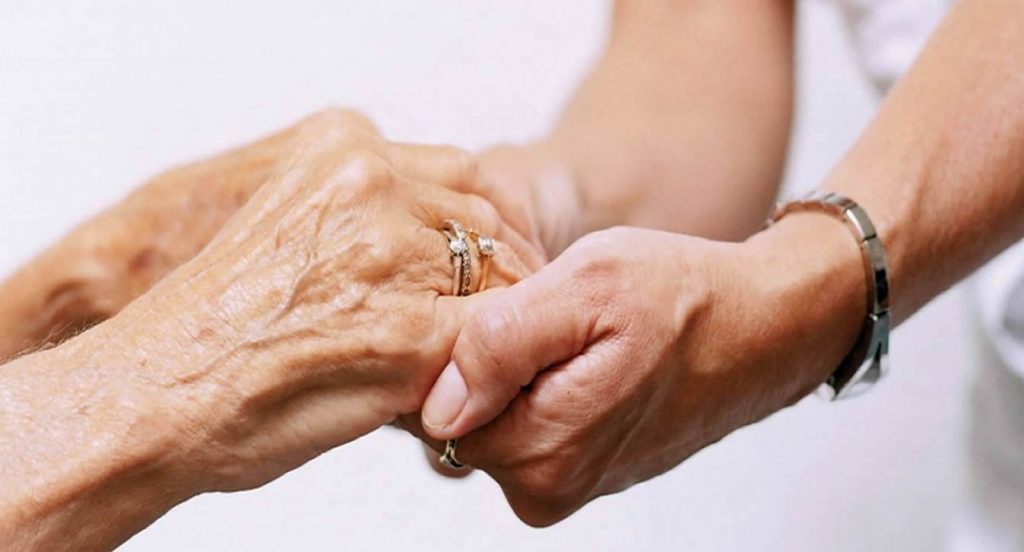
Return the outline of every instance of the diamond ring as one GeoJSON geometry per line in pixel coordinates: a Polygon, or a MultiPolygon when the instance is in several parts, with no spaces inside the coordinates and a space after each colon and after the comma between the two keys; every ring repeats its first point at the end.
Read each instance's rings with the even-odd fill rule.
{"type": "Polygon", "coordinates": [[[444,222],[444,228],[442,232],[448,240],[448,246],[454,269],[453,288],[452,294],[458,296],[470,295],[471,271],[471,256],[470,247],[466,232],[460,223],[453,219],[449,219],[444,222]]]}
{"type": "Polygon", "coordinates": [[[496,252],[495,240],[491,237],[483,235],[473,229],[469,229],[468,234],[476,242],[478,251],[480,256],[480,263],[481,269],[479,281],[476,291],[477,293],[486,289],[491,259],[495,256],[496,252]]]}

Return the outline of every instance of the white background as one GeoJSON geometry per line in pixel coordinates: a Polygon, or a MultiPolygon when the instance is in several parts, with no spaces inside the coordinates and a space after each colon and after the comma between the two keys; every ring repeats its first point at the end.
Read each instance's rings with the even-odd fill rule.
{"type": "MultiPolygon", "coordinates": [[[[252,139],[327,105],[354,106],[368,113],[393,138],[480,147],[499,141],[528,139],[543,132],[601,47],[609,10],[602,0],[490,2],[447,1],[243,2],[40,2],[0,0],[0,272],[6,273],[80,221],[159,170],[252,139]]],[[[422,461],[417,443],[395,430],[384,430],[326,455],[259,491],[200,497],[182,505],[123,547],[128,550],[318,549],[455,550],[932,550],[941,544],[951,512],[962,493],[965,389],[971,357],[959,291],[937,301],[895,333],[892,377],[865,398],[835,406],[808,400],[708,449],[669,474],[617,496],[600,499],[563,524],[544,530],[529,529],[512,516],[495,484],[480,473],[458,483],[435,478],[422,461]]],[[[812,187],[855,137],[875,107],[872,93],[856,71],[839,19],[828,3],[801,2],[799,10],[799,110],[787,186],[812,187]]]]}

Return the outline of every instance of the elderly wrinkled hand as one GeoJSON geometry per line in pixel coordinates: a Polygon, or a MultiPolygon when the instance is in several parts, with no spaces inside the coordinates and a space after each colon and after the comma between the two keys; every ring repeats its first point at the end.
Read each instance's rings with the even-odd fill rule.
{"type": "MultiPolygon", "coordinates": [[[[232,216],[272,174],[277,164],[289,156],[302,129],[324,115],[320,113],[298,124],[253,143],[204,160],[177,167],[153,177],[121,201],[78,226],[0,285],[3,315],[0,319],[0,359],[40,346],[45,341],[58,342],[112,316],[149,289],[163,277],[198,253],[232,216]]],[[[370,122],[355,112],[335,112],[334,116],[346,118],[352,124],[370,128],[370,122]]]]}
{"type": "Polygon", "coordinates": [[[175,345],[200,362],[150,374],[164,384],[167,402],[187,398],[193,418],[201,421],[200,446],[190,458],[203,474],[223,474],[210,483],[215,489],[255,486],[327,449],[349,441],[405,413],[417,410],[450,352],[456,334],[472,304],[469,299],[452,297],[452,266],[446,241],[439,231],[446,219],[456,219],[497,241],[497,253],[489,270],[489,286],[510,285],[539,266],[538,254],[482,199],[448,190],[443,185],[475,177],[473,164],[465,152],[453,148],[393,144],[341,114],[326,114],[304,126],[295,153],[196,259],[161,283],[124,317],[131,321],[141,315],[158,323],[152,335],[175,335],[174,328],[185,327],[175,345]],[[198,308],[181,309],[182,300],[198,308]]]}
{"type": "MultiPolygon", "coordinates": [[[[451,147],[393,144],[342,112],[326,112],[302,124],[294,139],[294,153],[276,168],[268,180],[196,257],[165,278],[115,317],[46,354],[52,365],[65,365],[71,372],[90,371],[85,381],[103,383],[98,392],[131,395],[132,411],[140,415],[139,429],[162,439],[145,452],[127,450],[124,454],[155,454],[176,471],[175,482],[187,496],[203,491],[247,488],[260,485],[326,450],[361,436],[402,414],[418,410],[430,386],[449,357],[456,335],[477,297],[452,297],[453,268],[447,240],[439,230],[447,219],[455,219],[496,240],[497,252],[488,269],[489,287],[509,285],[536,269],[541,261],[535,249],[504,223],[486,200],[449,190],[453,182],[474,177],[474,165],[469,154],[451,147]]],[[[50,395],[37,393],[11,403],[29,408],[50,395]]],[[[473,257],[473,286],[479,286],[479,258],[473,257]]],[[[60,381],[79,381],[71,373],[60,381]]]]}

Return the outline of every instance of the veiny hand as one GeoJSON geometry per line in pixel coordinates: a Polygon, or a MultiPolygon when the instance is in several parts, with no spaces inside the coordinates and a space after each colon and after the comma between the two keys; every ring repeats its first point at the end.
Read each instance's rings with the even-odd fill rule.
{"type": "Polygon", "coordinates": [[[618,228],[585,236],[537,274],[489,298],[467,322],[457,340],[452,359],[427,398],[422,414],[423,431],[437,441],[460,436],[459,459],[488,472],[501,486],[517,515],[531,525],[548,525],[561,520],[597,496],[616,492],[669,470],[706,445],[797,400],[822,382],[854,342],[863,314],[863,279],[857,247],[841,223],[819,215],[794,215],[744,244],[719,243],[663,232],[618,228]],[[825,268],[838,265],[845,269],[839,273],[825,268]],[[839,255],[842,262],[825,263],[839,255]]]}
{"type": "MultiPolygon", "coordinates": [[[[261,140],[208,159],[169,170],[151,179],[123,200],[77,227],[61,240],[13,275],[0,289],[3,311],[0,320],[0,358],[37,346],[44,340],[57,342],[115,314],[171,271],[193,257],[272,174],[276,166],[292,152],[301,130],[323,115],[315,116],[261,140]]],[[[334,111],[349,123],[372,130],[372,124],[359,113],[334,111]]]]}
{"type": "MultiPolygon", "coordinates": [[[[181,473],[178,479],[203,490],[229,490],[256,487],[323,452],[363,435],[405,413],[418,411],[431,385],[450,356],[455,337],[478,297],[450,298],[453,274],[446,241],[437,230],[445,219],[454,218],[498,240],[498,250],[490,271],[490,286],[509,285],[539,267],[540,258],[521,236],[504,224],[487,201],[442,187],[475,176],[471,157],[456,148],[393,144],[341,113],[327,112],[302,126],[294,153],[202,252],[113,319],[82,337],[132,345],[97,364],[145,366],[126,377],[138,384],[119,382],[125,389],[142,390],[156,409],[166,412],[153,431],[170,425],[166,455],[181,473]]],[[[62,349],[74,355],[75,340],[62,349]]]]}

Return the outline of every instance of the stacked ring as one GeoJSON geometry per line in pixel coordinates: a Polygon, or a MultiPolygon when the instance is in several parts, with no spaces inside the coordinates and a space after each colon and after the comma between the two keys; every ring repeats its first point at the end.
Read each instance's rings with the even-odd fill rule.
{"type": "Polygon", "coordinates": [[[449,219],[444,222],[444,227],[442,231],[447,239],[454,270],[453,290],[452,294],[458,296],[470,295],[471,271],[471,258],[470,248],[466,233],[461,224],[453,219],[449,219]]]}
{"type": "MultiPolygon", "coordinates": [[[[495,242],[493,238],[482,235],[474,229],[467,230],[457,221],[453,219],[444,220],[442,232],[448,241],[448,247],[453,266],[453,289],[452,294],[456,296],[465,296],[470,294],[472,275],[471,250],[468,239],[474,240],[480,258],[481,271],[476,293],[486,289],[491,260],[496,254],[495,242]]],[[[461,469],[466,466],[456,458],[458,439],[451,439],[446,442],[444,451],[439,460],[443,464],[453,469],[461,469]]]]}

